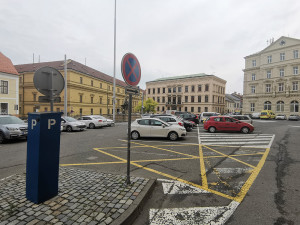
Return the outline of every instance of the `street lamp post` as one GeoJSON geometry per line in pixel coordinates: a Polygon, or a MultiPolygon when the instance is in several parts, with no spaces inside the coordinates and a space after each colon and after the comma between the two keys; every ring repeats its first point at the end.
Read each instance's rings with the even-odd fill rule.
{"type": "Polygon", "coordinates": [[[115,91],[116,87],[116,80],[115,76],[116,70],[116,0],[115,0],[114,15],[114,66],[113,73],[114,77],[113,82],[113,120],[115,123],[115,110],[116,96],[116,92],[115,94],[116,90],[115,91]]]}

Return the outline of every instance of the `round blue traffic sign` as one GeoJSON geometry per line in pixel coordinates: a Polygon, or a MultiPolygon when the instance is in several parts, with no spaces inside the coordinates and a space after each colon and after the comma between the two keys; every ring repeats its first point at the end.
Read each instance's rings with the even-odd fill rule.
{"type": "Polygon", "coordinates": [[[135,55],[132,54],[132,53],[128,53],[123,56],[121,64],[121,70],[123,78],[126,83],[131,86],[136,86],[140,82],[141,74],[141,68],[138,60],[135,55]]]}

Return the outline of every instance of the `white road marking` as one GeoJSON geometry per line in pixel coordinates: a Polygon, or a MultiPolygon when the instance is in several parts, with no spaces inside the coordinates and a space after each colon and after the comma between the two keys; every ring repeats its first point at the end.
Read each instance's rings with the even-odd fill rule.
{"type": "Polygon", "coordinates": [[[291,127],[295,127],[296,128],[300,127],[300,126],[298,126],[288,125],[291,127]]]}
{"type": "Polygon", "coordinates": [[[164,194],[190,194],[209,193],[209,192],[199,188],[194,187],[190,185],[177,181],[167,180],[167,182],[164,182],[162,183],[163,189],[164,194]]]}
{"type": "Polygon", "coordinates": [[[218,173],[227,174],[237,174],[250,173],[254,170],[251,168],[213,168],[217,170],[215,171],[218,171],[218,173]]]}
{"type": "Polygon", "coordinates": [[[239,205],[239,203],[233,200],[228,206],[208,207],[204,207],[182,208],[176,208],[154,209],[150,209],[149,216],[149,220],[151,225],[155,225],[174,224],[178,225],[205,224],[209,224],[218,225],[225,224],[230,217],[239,205]]]}

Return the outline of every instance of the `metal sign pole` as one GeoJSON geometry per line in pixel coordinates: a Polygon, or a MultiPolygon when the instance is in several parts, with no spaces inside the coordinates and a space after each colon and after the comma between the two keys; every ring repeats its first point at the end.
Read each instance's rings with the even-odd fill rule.
{"type": "Polygon", "coordinates": [[[126,182],[129,186],[130,182],[130,148],[131,132],[131,116],[132,100],[132,95],[133,94],[129,93],[129,98],[128,115],[128,141],[127,158],[127,178],[126,182]]]}

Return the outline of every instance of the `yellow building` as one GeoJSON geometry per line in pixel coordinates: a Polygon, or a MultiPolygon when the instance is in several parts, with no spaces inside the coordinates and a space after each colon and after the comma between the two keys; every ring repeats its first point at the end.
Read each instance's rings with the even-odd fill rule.
{"type": "MultiPolygon", "coordinates": [[[[72,116],[87,115],[99,115],[97,114],[108,115],[113,113],[113,77],[110,76],[73,60],[67,60],[67,114],[72,116]]],[[[64,61],[54,61],[52,62],[47,62],[30,64],[16,65],[15,66],[20,75],[20,115],[25,116],[30,112],[39,112],[50,111],[50,103],[40,103],[37,98],[42,95],[34,86],[33,79],[34,74],[39,68],[47,66],[57,69],[64,77],[64,61]]],[[[125,91],[126,83],[120,80],[116,79],[116,113],[122,113],[122,107],[127,97],[125,91]]],[[[61,99],[61,103],[54,103],[54,111],[59,111],[63,112],[64,108],[64,90],[60,95],[61,99]]],[[[141,95],[139,96],[133,96],[132,107],[132,113],[135,107],[141,99],[141,95]]]]}
{"type": "Polygon", "coordinates": [[[17,71],[13,65],[10,59],[8,58],[0,52],[0,114],[9,114],[16,115],[20,112],[18,110],[19,100],[19,76],[17,71]]]}

